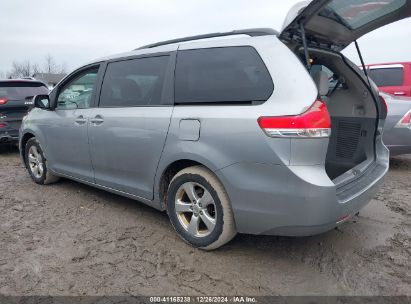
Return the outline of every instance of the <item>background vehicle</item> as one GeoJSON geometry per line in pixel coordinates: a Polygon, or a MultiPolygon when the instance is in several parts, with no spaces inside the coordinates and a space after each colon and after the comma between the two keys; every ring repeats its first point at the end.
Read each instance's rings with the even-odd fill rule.
{"type": "Polygon", "coordinates": [[[48,94],[49,91],[44,83],[26,79],[19,80],[0,80],[0,143],[12,142],[13,141],[17,142],[19,130],[23,116],[25,116],[32,105],[32,99],[35,95],[48,94]]]}
{"type": "Polygon", "coordinates": [[[179,235],[189,244],[204,249],[215,249],[229,241],[238,232],[242,233],[302,236],[325,232],[344,222],[364,207],[375,194],[388,168],[388,151],[382,142],[382,131],[386,112],[375,87],[371,87],[361,70],[339,52],[355,40],[375,28],[411,15],[411,1],[393,0],[366,13],[362,4],[359,15],[354,14],[356,6],[366,1],[355,1],[347,5],[346,1],[313,1],[305,8],[298,6],[291,11],[281,34],[269,29],[255,29],[189,37],[152,44],[127,53],[96,60],[70,74],[47,96],[35,97],[36,109],[30,112],[21,130],[20,148],[23,160],[33,180],[40,184],[52,183],[59,177],[66,177],[142,201],[161,210],[167,210],[171,223],[179,235]],[[330,91],[330,76],[321,69],[312,76],[308,73],[311,61],[328,69],[336,80],[334,89],[330,91]],[[80,98],[79,87],[91,98],[80,98]],[[232,36],[227,39],[208,39],[224,36],[232,36]],[[348,8],[351,13],[343,17],[348,8]]]}
{"type": "Polygon", "coordinates": [[[411,97],[400,97],[380,92],[380,94],[386,101],[388,110],[388,114],[384,128],[383,140],[385,145],[389,148],[391,157],[392,156],[411,153],[411,97]]]}
{"type": "Polygon", "coordinates": [[[367,66],[368,71],[371,78],[377,85],[381,91],[397,96],[406,96],[411,97],[411,62],[400,62],[396,63],[373,64],[367,66]]]}

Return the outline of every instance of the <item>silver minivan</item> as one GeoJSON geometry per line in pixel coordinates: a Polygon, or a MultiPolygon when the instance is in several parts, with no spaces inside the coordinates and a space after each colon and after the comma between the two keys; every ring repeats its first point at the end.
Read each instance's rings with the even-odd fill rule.
{"type": "Polygon", "coordinates": [[[376,28],[411,15],[411,0],[386,0],[379,2],[364,0],[320,0],[299,4],[290,11],[281,33],[268,29],[254,29],[189,37],[152,44],[127,53],[100,59],[76,70],[61,81],[49,95],[39,95],[34,98],[35,107],[25,118],[20,131],[20,149],[23,162],[34,181],[39,184],[49,184],[61,177],[68,178],[138,200],[160,210],[166,210],[176,232],[189,244],[207,250],[218,248],[232,239],[236,233],[296,236],[307,236],[325,232],[348,220],[370,201],[377,191],[388,168],[389,153],[381,140],[386,111],[376,87],[358,67],[339,52],[360,37],[376,28]]]}

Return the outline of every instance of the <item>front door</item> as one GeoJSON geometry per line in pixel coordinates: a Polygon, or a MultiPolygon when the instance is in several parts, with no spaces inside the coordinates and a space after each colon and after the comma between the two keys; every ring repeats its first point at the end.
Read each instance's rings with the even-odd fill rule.
{"type": "Polygon", "coordinates": [[[89,135],[93,166],[97,184],[147,199],[153,199],[153,187],[154,179],[167,135],[173,108],[172,104],[173,88],[172,80],[173,62],[172,55],[153,56],[112,62],[108,63],[101,90],[99,107],[95,109],[94,113],[90,120],[89,135]]]}
{"type": "Polygon", "coordinates": [[[76,74],[59,88],[56,99],[56,106],[55,110],[48,113],[46,136],[47,154],[49,165],[52,171],[90,182],[94,182],[94,176],[91,161],[88,138],[88,124],[95,96],[96,82],[99,67],[92,67],[76,74]]]}

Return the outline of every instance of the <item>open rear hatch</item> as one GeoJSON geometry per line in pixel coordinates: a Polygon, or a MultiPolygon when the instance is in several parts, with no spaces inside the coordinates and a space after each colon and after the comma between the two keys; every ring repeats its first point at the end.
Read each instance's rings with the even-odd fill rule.
{"type": "Polygon", "coordinates": [[[377,90],[358,68],[339,52],[363,35],[385,25],[411,16],[411,0],[315,0],[302,2],[293,7],[286,18],[280,38],[301,60],[306,62],[308,69],[317,85],[320,99],[326,104],[331,117],[332,127],[325,164],[327,174],[335,183],[341,187],[362,176],[364,172],[369,171],[376,166],[375,162],[378,153],[383,146],[381,142],[377,143],[377,139],[381,135],[378,131],[384,123],[383,106],[377,96],[377,90]]]}
{"type": "Polygon", "coordinates": [[[336,51],[340,51],[359,38],[372,31],[383,26],[391,23],[411,16],[411,0],[314,0],[312,1],[306,1],[296,4],[289,12],[284,23],[280,38],[286,41],[301,43],[301,25],[304,28],[307,40],[309,46],[324,48],[336,51]]]}

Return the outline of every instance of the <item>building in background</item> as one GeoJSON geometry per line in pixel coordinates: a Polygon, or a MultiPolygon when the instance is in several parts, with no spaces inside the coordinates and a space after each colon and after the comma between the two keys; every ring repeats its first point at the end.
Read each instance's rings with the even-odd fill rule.
{"type": "Polygon", "coordinates": [[[66,76],[66,74],[62,74],[46,73],[35,73],[31,76],[37,80],[41,81],[46,84],[47,84],[48,88],[50,89],[54,88],[55,85],[66,76]]]}

